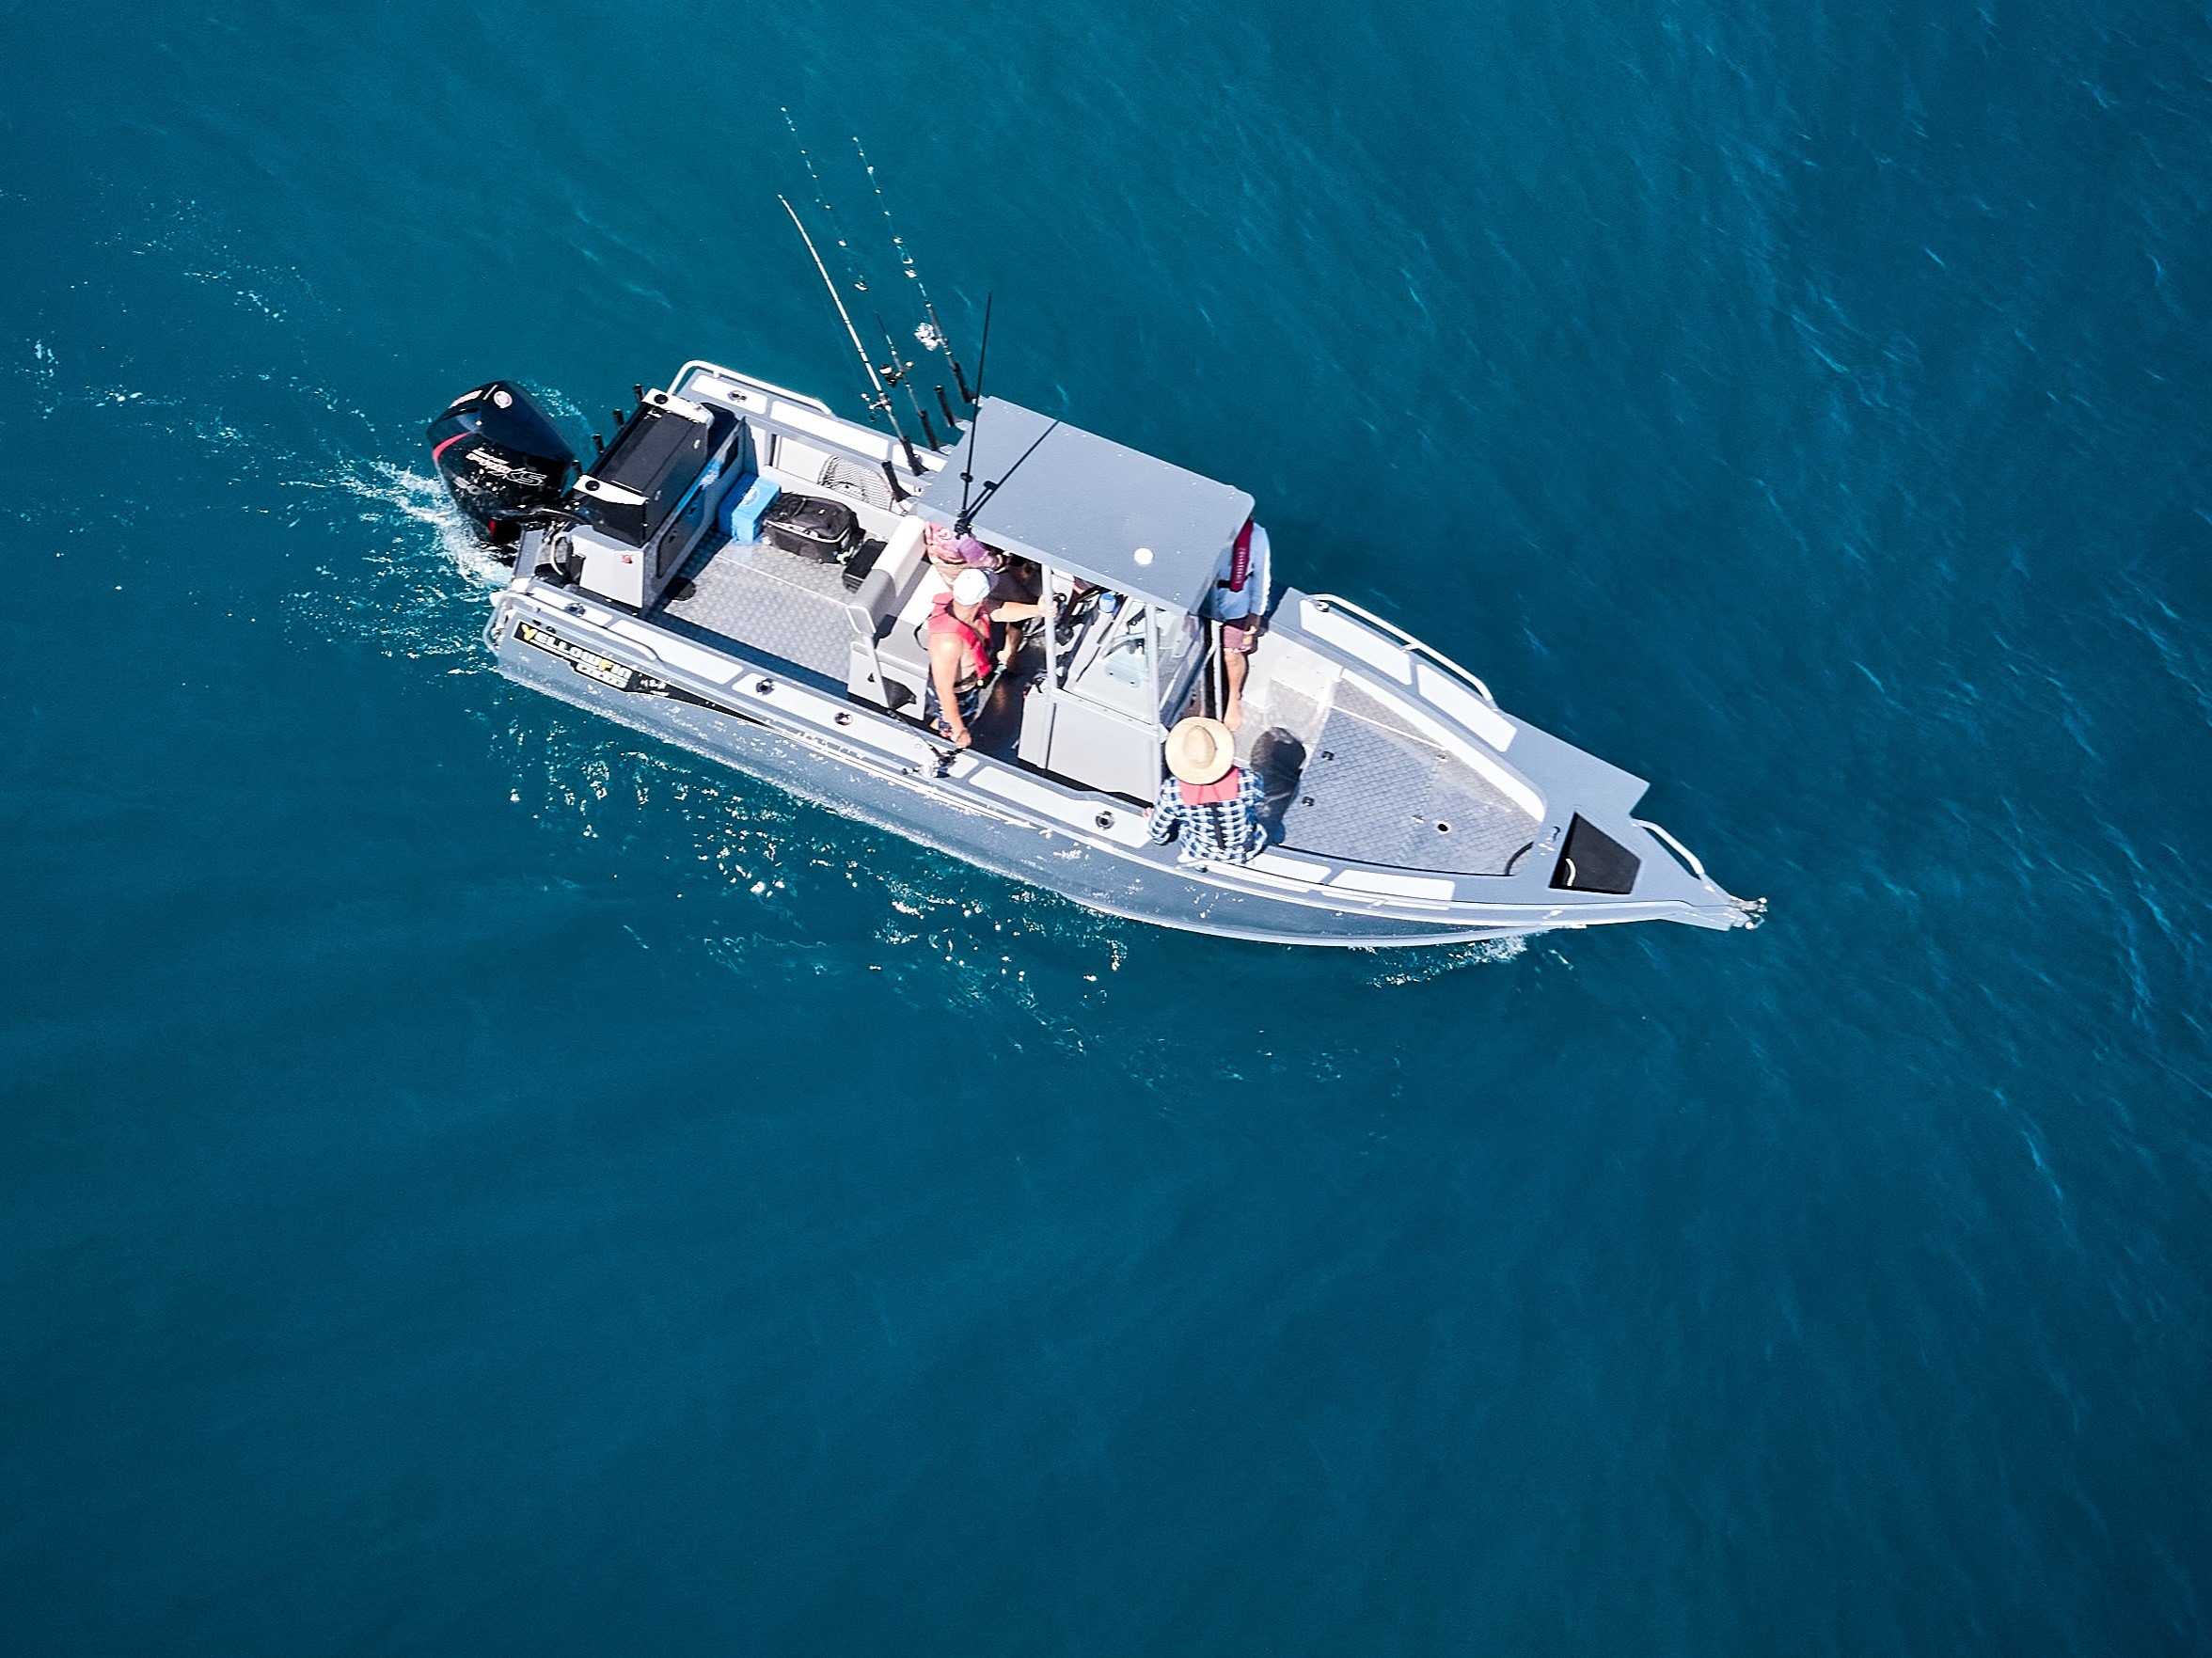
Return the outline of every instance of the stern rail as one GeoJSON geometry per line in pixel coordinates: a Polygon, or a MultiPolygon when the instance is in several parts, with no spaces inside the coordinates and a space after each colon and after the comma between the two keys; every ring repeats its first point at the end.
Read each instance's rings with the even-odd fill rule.
{"type": "Polygon", "coordinates": [[[685,364],[672,384],[672,391],[678,393],[696,371],[707,371],[723,378],[813,408],[824,414],[834,416],[834,412],[827,403],[810,395],[795,391],[704,359],[691,359],[685,364]]]}

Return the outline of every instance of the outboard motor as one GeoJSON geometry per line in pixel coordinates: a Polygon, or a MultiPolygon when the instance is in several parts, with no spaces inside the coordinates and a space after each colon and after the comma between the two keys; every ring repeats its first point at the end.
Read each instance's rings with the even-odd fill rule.
{"type": "Polygon", "coordinates": [[[433,458],[457,507],[494,546],[513,546],[531,516],[557,504],[564,492],[577,457],[545,414],[520,386],[497,380],[463,395],[427,428],[433,458]]]}

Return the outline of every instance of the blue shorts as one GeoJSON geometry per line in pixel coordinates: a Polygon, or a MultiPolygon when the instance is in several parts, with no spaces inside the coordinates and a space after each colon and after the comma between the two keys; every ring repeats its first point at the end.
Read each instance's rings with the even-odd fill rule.
{"type": "MultiPolygon", "coordinates": [[[[959,691],[956,698],[958,708],[963,723],[972,724],[979,716],[988,683],[980,683],[972,687],[959,691]]],[[[947,724],[940,708],[934,722],[939,730],[944,731],[947,724]]],[[[930,701],[936,703],[937,699],[933,690],[930,701]]]]}

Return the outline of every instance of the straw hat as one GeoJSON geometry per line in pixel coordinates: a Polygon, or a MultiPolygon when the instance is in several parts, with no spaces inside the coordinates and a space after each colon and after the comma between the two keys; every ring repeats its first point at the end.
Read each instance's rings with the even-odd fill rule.
{"type": "Polygon", "coordinates": [[[1216,719],[1193,716],[1181,720],[1171,730],[1166,742],[1165,756],[1168,768],[1178,780],[1197,786],[1218,782],[1235,766],[1234,739],[1226,725],[1216,719]]]}
{"type": "Polygon", "coordinates": [[[951,583],[953,602],[965,606],[978,605],[990,595],[994,584],[988,572],[974,567],[963,570],[951,583]]]}

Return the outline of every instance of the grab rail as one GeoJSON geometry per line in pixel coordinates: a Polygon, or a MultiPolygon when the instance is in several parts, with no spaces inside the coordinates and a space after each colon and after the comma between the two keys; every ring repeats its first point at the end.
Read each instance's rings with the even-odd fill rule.
{"type": "Polygon", "coordinates": [[[1630,822],[1653,835],[1668,847],[1686,864],[1700,882],[1711,885],[1710,877],[1700,861],[1668,831],[1655,822],[1631,817],[1630,822]]]}
{"type": "Polygon", "coordinates": [[[693,359],[687,362],[679,371],[671,388],[679,392],[695,371],[707,371],[725,378],[812,407],[834,418],[836,413],[828,403],[817,398],[792,390],[704,359],[693,359]]]}
{"type": "MultiPolygon", "coordinates": [[[[665,671],[671,670],[672,664],[647,640],[638,638],[627,630],[631,620],[617,614],[605,623],[595,624],[612,638],[635,649],[649,658],[656,667],[665,671]]],[[[640,622],[635,625],[647,626],[651,624],[640,622]]]]}
{"type": "Polygon", "coordinates": [[[1424,657],[1466,684],[1493,708],[1499,707],[1494,695],[1479,677],[1423,641],[1354,603],[1335,594],[1311,595],[1311,603],[1323,611],[1341,609],[1410,652],[1424,657]]]}

